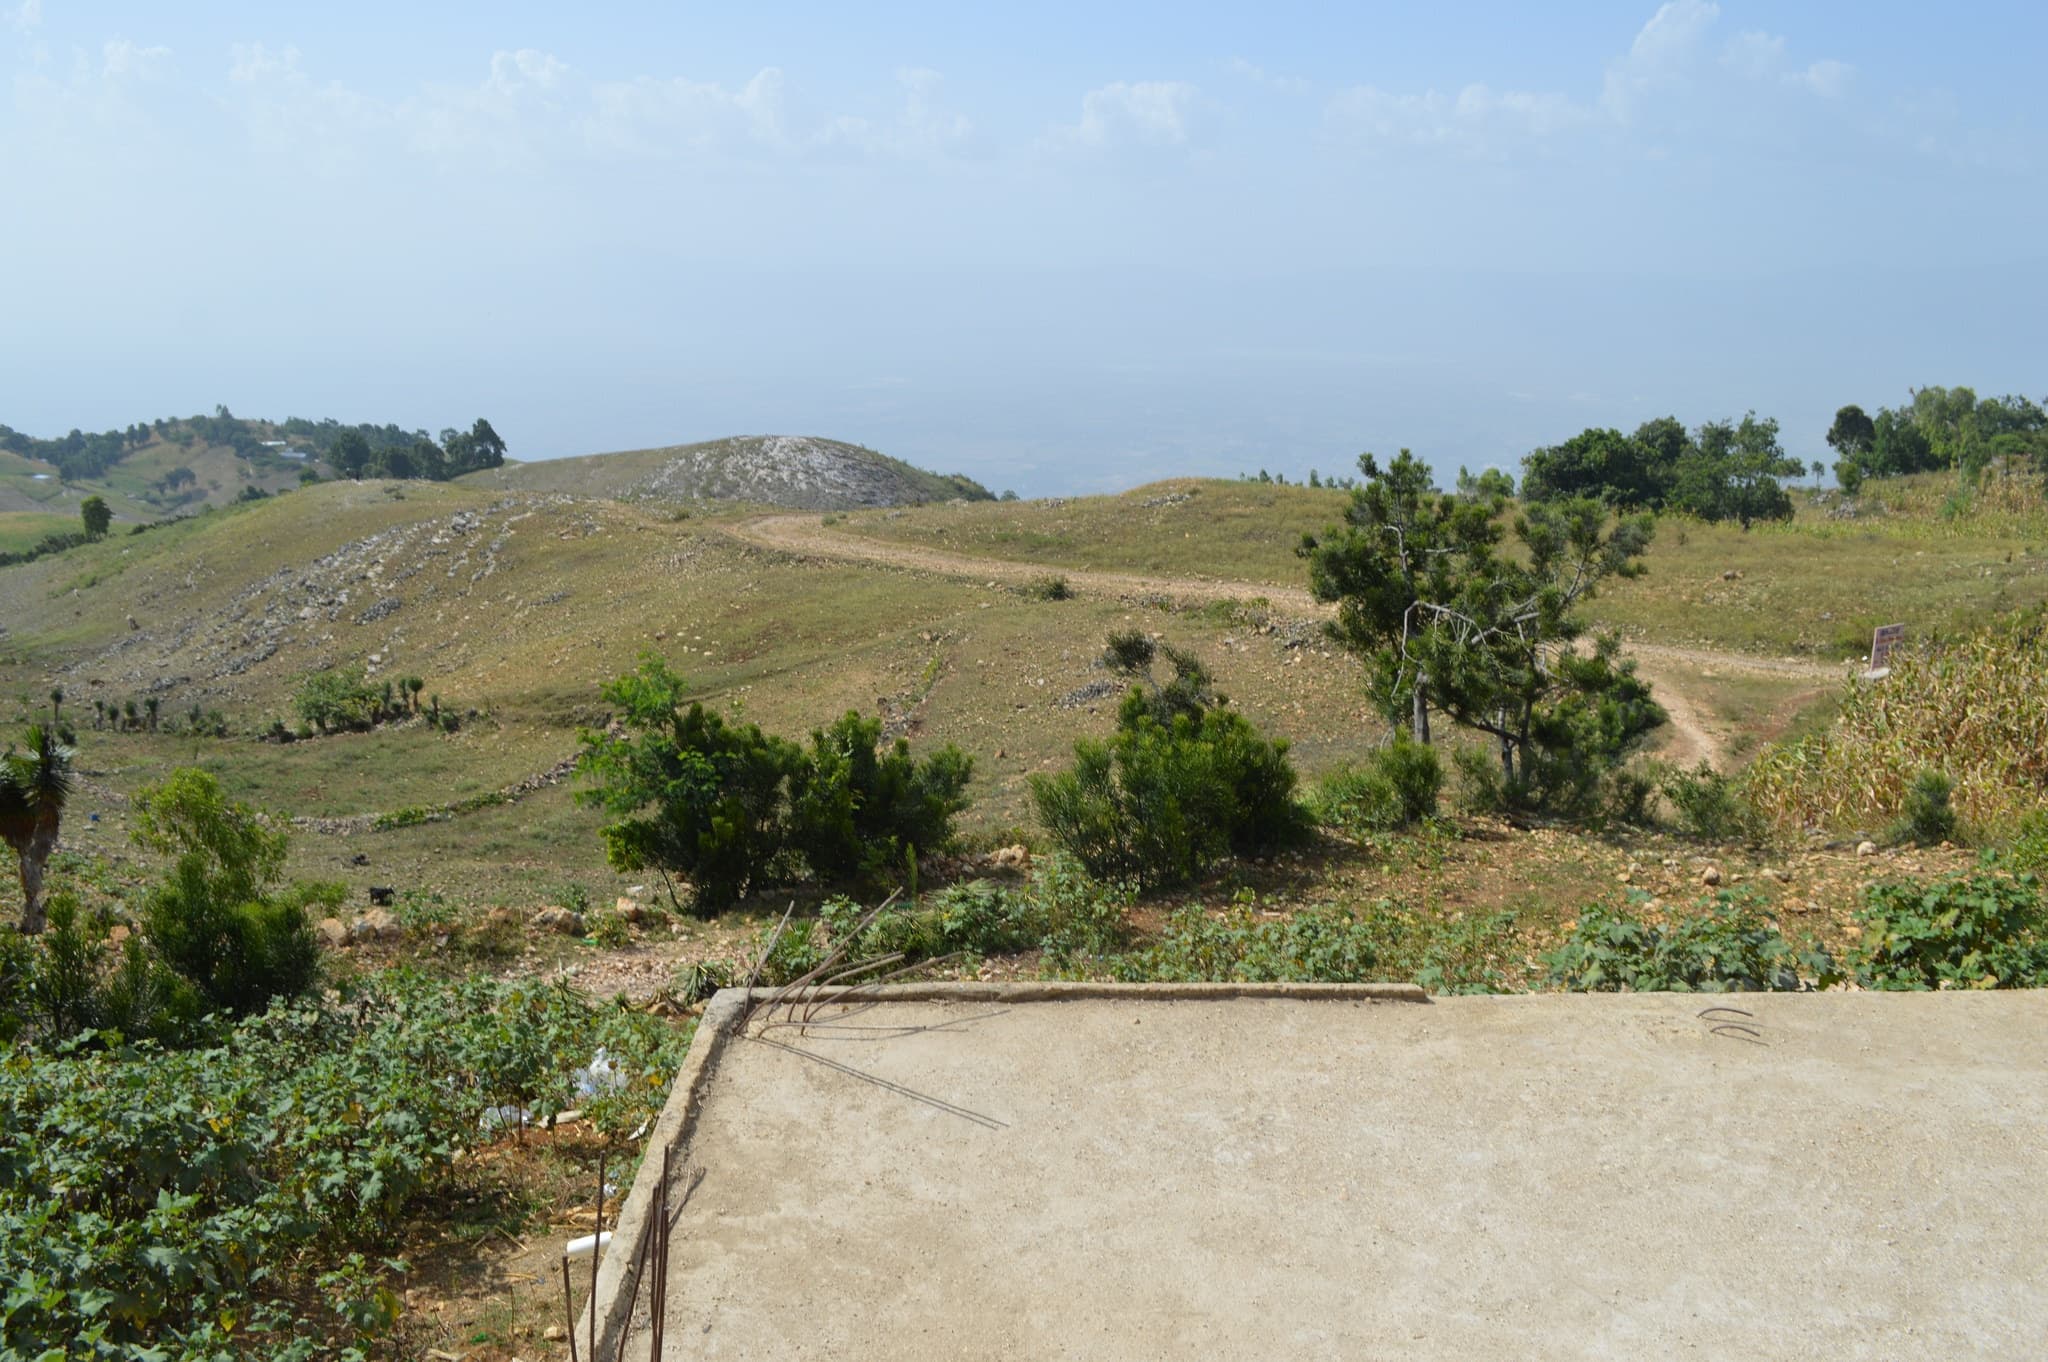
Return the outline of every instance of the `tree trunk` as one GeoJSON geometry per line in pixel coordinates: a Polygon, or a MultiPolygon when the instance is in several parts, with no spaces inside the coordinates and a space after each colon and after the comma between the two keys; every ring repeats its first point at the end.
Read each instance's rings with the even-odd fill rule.
{"type": "Polygon", "coordinates": [[[47,925],[46,906],[43,900],[44,867],[56,840],[53,829],[47,836],[40,831],[32,835],[26,846],[17,848],[19,876],[24,902],[21,930],[24,935],[39,935],[47,925]]]}
{"type": "Polygon", "coordinates": [[[1413,708],[1411,726],[1412,737],[1420,744],[1428,745],[1431,740],[1427,703],[1425,694],[1427,678],[1426,673],[1418,675],[1413,693],[1412,702],[1413,708]]]}

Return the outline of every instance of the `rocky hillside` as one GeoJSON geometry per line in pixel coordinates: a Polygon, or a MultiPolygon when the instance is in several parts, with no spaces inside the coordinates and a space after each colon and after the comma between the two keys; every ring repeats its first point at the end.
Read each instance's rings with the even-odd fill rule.
{"type": "Polygon", "coordinates": [[[695,444],[527,463],[508,462],[504,467],[471,475],[464,482],[493,489],[567,492],[629,500],[683,504],[706,501],[750,502],[812,510],[836,510],[966,499],[991,500],[988,490],[965,476],[933,474],[861,446],[810,436],[743,436],[695,444]]]}

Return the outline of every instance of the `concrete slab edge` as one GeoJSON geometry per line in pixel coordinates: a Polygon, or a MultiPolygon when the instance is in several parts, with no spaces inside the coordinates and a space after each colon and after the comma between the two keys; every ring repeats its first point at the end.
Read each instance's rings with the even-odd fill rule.
{"type": "MultiPolygon", "coordinates": [[[[591,1337],[589,1311],[599,1310],[595,1358],[620,1357],[631,1328],[636,1296],[645,1301],[649,1290],[645,1282],[637,1293],[632,1289],[640,1268],[641,1249],[652,1231],[663,1148],[679,1156],[686,1150],[701,1106],[702,1090],[744,1014],[748,991],[727,989],[716,994],[706,1006],[667,1101],[646,1140],[639,1171],[614,1224],[609,1243],[599,1263],[595,1290],[575,1326],[579,1340],[591,1337]]],[[[676,1178],[686,1172],[680,1158],[672,1160],[671,1175],[676,1178]]]]}
{"type": "MultiPolygon", "coordinates": [[[[805,990],[787,999],[808,1001],[843,993],[850,1002],[929,1002],[933,1001],[1016,1002],[1119,999],[1157,1001],[1279,998],[1427,1003],[1430,995],[1417,984],[1388,982],[1360,983],[1120,983],[1085,981],[1028,981],[1007,982],[937,981],[805,990]]],[[[750,1000],[773,998],[780,990],[757,989],[745,994],[750,1000]]]]}
{"type": "Polygon", "coordinates": [[[621,1357],[638,1305],[652,1294],[646,1282],[634,1291],[642,1251],[653,1225],[661,1150],[672,1151],[672,1178],[687,1174],[685,1154],[702,1104],[702,1092],[729,1040],[738,1033],[751,1005],[780,997],[784,1002],[843,999],[849,1002],[1052,1002],[1073,1000],[1212,1001],[1267,998],[1341,1002],[1428,1003],[1428,992],[1413,983],[1112,983],[1086,981],[936,981],[804,990],[793,994],[767,988],[721,990],[707,1005],[669,1096],[646,1141],[638,1173],[615,1222],[607,1249],[599,1263],[595,1291],[575,1325],[579,1339],[590,1338],[590,1310],[598,1311],[595,1359],[621,1357]]]}

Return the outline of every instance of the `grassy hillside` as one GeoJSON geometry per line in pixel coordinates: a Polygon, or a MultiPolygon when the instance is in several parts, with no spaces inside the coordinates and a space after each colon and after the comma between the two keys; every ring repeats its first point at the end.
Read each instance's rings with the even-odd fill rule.
{"type": "Polygon", "coordinates": [[[965,478],[930,473],[860,446],[814,437],[748,436],[684,445],[528,463],[507,463],[504,467],[469,475],[463,480],[484,488],[571,492],[586,496],[682,504],[709,501],[734,501],[823,510],[947,501],[961,497],[987,499],[987,491],[965,478]]]}
{"type": "MultiPolygon", "coordinates": [[[[1862,653],[1878,623],[1906,622],[1915,631],[1954,627],[2048,599],[2048,509],[2029,487],[1985,494],[1981,503],[1949,516],[1953,479],[1927,475],[1869,484],[1849,515],[1838,498],[1799,494],[1796,519],[1744,531],[1732,523],[1705,524],[1671,516],[1660,523],[1643,579],[1612,584],[1592,606],[1595,620],[1630,637],[1662,643],[1831,659],[1862,653]]],[[[1303,589],[1307,575],[1292,551],[1303,533],[1318,531],[1342,516],[1344,492],[1224,481],[1175,480],[1112,496],[861,512],[844,516],[834,530],[955,553],[1065,567],[1237,580],[1303,589]]]]}
{"type": "Polygon", "coordinates": [[[99,477],[63,480],[54,465],[0,450],[0,514],[43,510],[63,513],[75,521],[79,504],[90,495],[98,494],[107,499],[118,523],[151,521],[183,512],[228,504],[251,488],[272,494],[298,485],[301,463],[274,455],[251,461],[229,446],[211,444],[182,430],[173,430],[174,438],[156,437],[126,455],[99,477]],[[192,479],[173,488],[165,479],[179,467],[191,470],[192,479]]]}
{"type": "Polygon", "coordinates": [[[50,534],[77,531],[81,524],[79,516],[40,511],[0,511],[0,553],[24,551],[32,547],[50,534]]]}
{"type": "MultiPolygon", "coordinates": [[[[548,779],[576,751],[575,728],[605,718],[597,687],[649,648],[663,654],[715,706],[796,735],[850,708],[881,713],[916,745],[955,741],[977,758],[969,834],[1008,840],[1029,823],[1027,775],[1065,764],[1074,737],[1109,730],[1116,689],[1095,662],[1105,632],[1137,625],[1195,649],[1250,718],[1289,740],[1307,777],[1355,760],[1382,736],[1351,660],[1247,598],[1188,605],[1091,591],[1057,602],[982,578],[765,551],[736,537],[739,511],[672,519],[665,509],[561,494],[505,491],[464,483],[330,482],[1,570],[0,696],[15,697],[17,718],[45,708],[53,685],[82,724],[82,808],[103,818],[78,838],[127,866],[123,796],[181,763],[208,766],[240,795],[317,822],[299,837],[298,870],[349,882],[433,886],[471,903],[536,904],[574,881],[602,895],[624,882],[604,866],[594,816],[548,779]],[[415,674],[466,722],[453,734],[413,725],[284,745],[259,740],[310,671],[360,665],[377,681],[415,674]],[[194,706],[227,716],[230,738],[93,730],[92,701],[117,705],[155,695],[171,728],[194,706]],[[375,831],[371,816],[463,805],[468,813],[375,831]]],[[[1861,627],[1846,604],[1835,621],[1819,619],[1836,600],[1930,624],[2048,594],[2048,539],[2027,518],[1945,520],[1918,512],[1910,487],[1887,513],[1836,522],[1812,507],[1791,527],[1753,532],[1666,523],[1646,581],[1611,593],[1606,617],[1659,642],[1716,641],[1772,651],[1827,647],[1861,627]]],[[[1035,561],[1252,580],[1244,593],[1297,580],[1292,543],[1340,509],[1341,494],[1232,483],[1172,483],[1120,497],[857,512],[828,529],[1035,561]]],[[[1357,864],[1300,892],[1385,893],[1428,869],[1427,893],[1474,905],[1538,893],[1552,914],[1613,884],[1617,851],[1571,837],[1556,863],[1508,886],[1486,839],[1438,849],[1428,867],[1403,856],[1357,864]]],[[[1678,688],[1733,758],[1792,723],[1823,683],[1684,668],[1666,658],[1657,684],[1678,688]]]]}

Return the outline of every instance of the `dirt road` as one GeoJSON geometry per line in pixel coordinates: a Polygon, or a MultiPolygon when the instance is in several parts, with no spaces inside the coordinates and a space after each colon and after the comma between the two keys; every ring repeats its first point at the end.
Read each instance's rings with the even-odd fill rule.
{"type": "MultiPolygon", "coordinates": [[[[1017,586],[1057,571],[1076,589],[1116,596],[1161,596],[1200,601],[1263,597],[1275,608],[1305,617],[1327,618],[1334,612],[1302,587],[1064,567],[962,554],[833,532],[814,514],[772,514],[728,525],[727,532],[754,546],[800,556],[866,563],[1017,586]]],[[[1687,694],[1689,682],[1706,670],[1839,683],[1847,668],[1823,663],[1630,641],[1625,647],[1669,714],[1674,738],[1663,755],[1688,768],[1704,759],[1719,768],[1726,760],[1725,739],[1687,694]]]]}

